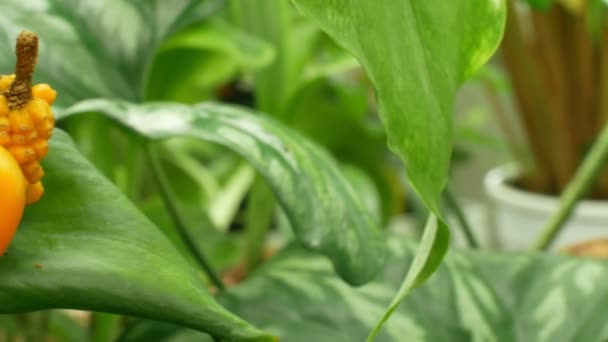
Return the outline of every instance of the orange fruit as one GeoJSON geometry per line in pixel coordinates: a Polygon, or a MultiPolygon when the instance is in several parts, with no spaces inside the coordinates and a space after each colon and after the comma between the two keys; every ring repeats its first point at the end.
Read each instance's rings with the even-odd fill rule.
{"type": "Polygon", "coordinates": [[[0,190],[0,228],[0,256],[5,252],[17,229],[21,219],[26,203],[27,183],[24,177],[21,169],[12,155],[4,148],[0,146],[0,190]]]}

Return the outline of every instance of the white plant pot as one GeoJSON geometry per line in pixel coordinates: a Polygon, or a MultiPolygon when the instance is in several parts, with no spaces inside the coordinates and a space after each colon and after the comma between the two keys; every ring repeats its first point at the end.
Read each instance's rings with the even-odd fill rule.
{"type": "MultiPolygon", "coordinates": [[[[492,170],[486,174],[484,182],[485,189],[493,204],[493,223],[496,234],[497,244],[505,250],[521,250],[530,248],[537,239],[551,214],[557,211],[558,205],[558,198],[529,192],[516,188],[510,184],[519,174],[516,167],[510,165],[497,168],[492,170]]],[[[573,214],[552,244],[553,250],[579,242],[608,237],[608,201],[586,201],[579,203],[573,214]]]]}

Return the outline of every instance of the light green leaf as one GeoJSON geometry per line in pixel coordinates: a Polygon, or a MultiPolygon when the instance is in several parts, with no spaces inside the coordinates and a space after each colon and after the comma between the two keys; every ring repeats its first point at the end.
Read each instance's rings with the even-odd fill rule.
{"type": "Polygon", "coordinates": [[[455,93],[463,81],[474,73],[492,54],[498,45],[502,34],[505,18],[504,0],[486,0],[474,2],[463,0],[445,2],[440,0],[420,1],[394,1],[390,0],[368,1],[336,0],[292,0],[302,11],[318,22],[322,29],[357,57],[373,81],[378,93],[380,105],[380,113],[388,132],[390,145],[405,161],[410,181],[425,202],[435,213],[439,213],[441,192],[446,183],[451,147],[452,104],[455,93]]]}
{"type": "Polygon", "coordinates": [[[440,265],[445,253],[449,247],[449,232],[447,227],[443,221],[439,219],[433,214],[431,214],[426,224],[420,246],[404,279],[396,295],[388,307],[387,311],[383,314],[381,319],[366,341],[373,341],[376,336],[384,324],[398,307],[401,302],[408,296],[413,289],[419,286],[431,276],[440,265]]]}
{"type": "Polygon", "coordinates": [[[222,52],[228,57],[235,60],[240,66],[253,69],[263,67],[269,64],[273,59],[275,53],[271,45],[224,21],[218,19],[214,19],[188,29],[174,36],[163,45],[160,52],[163,52],[174,49],[207,50],[222,52]]]}
{"type": "MultiPolygon", "coordinates": [[[[223,0],[155,0],[139,1],[117,0],[39,0],[35,1],[3,0],[0,4],[0,29],[0,51],[14,51],[15,39],[21,29],[26,28],[37,33],[41,41],[40,62],[35,77],[37,81],[49,83],[62,95],[58,99],[58,104],[67,105],[86,98],[103,96],[137,101],[143,99],[147,70],[157,48],[172,33],[209,15],[221,4],[223,0]]],[[[0,59],[0,73],[12,73],[14,66],[14,56],[8,53],[0,59]]]]}
{"type": "Polygon", "coordinates": [[[49,316],[49,333],[50,337],[57,341],[68,342],[84,342],[88,341],[87,331],[83,322],[80,322],[69,316],[65,313],[57,310],[55,311],[48,312],[49,316]]]}
{"type": "Polygon", "coordinates": [[[0,336],[4,335],[7,342],[36,338],[40,339],[41,331],[31,331],[38,329],[26,328],[42,324],[47,326],[47,338],[54,341],[69,342],[85,342],[89,341],[86,329],[83,322],[76,321],[73,317],[69,317],[66,311],[53,310],[51,311],[43,311],[26,315],[0,315],[0,336]],[[31,336],[32,332],[35,336],[31,336]]]}
{"type": "MultiPolygon", "coordinates": [[[[359,167],[372,177],[382,201],[382,222],[386,222],[398,209],[400,200],[404,197],[402,187],[395,183],[393,177],[397,171],[386,147],[386,135],[380,123],[374,120],[369,120],[368,111],[369,87],[363,84],[354,84],[328,77],[327,73],[331,74],[340,70],[319,69],[317,74],[312,78],[308,78],[300,84],[298,91],[294,95],[283,118],[290,126],[301,132],[326,148],[341,162],[359,167]]],[[[342,51],[338,54],[348,54],[342,51]]],[[[330,68],[330,64],[324,64],[330,68]]]]}
{"type": "Polygon", "coordinates": [[[147,92],[147,99],[158,100],[176,100],[193,103],[212,98],[212,92],[221,85],[230,82],[242,70],[249,70],[258,69],[268,65],[274,59],[274,50],[272,46],[261,40],[220,19],[212,19],[192,27],[171,37],[161,48],[151,68],[147,92]]]}
{"type": "Polygon", "coordinates": [[[255,84],[256,106],[260,110],[275,116],[281,115],[291,86],[291,62],[286,56],[292,24],[290,8],[288,1],[262,0],[253,2],[248,0],[233,0],[230,5],[235,22],[245,30],[272,45],[275,52],[275,58],[272,64],[255,73],[255,84]]]}
{"type": "Polygon", "coordinates": [[[328,154],[295,132],[268,118],[236,107],[209,103],[192,107],[184,105],[167,103],[154,103],[136,105],[120,101],[102,100],[89,100],[75,105],[62,114],[63,118],[81,113],[99,112],[149,139],[161,139],[179,136],[187,136],[221,144],[242,155],[265,177],[291,222],[296,236],[304,245],[329,257],[340,275],[351,284],[361,284],[372,279],[384,261],[384,243],[377,225],[369,212],[328,154]]]}
{"type": "Polygon", "coordinates": [[[319,50],[313,61],[307,66],[303,75],[301,88],[307,84],[315,81],[320,78],[338,75],[354,71],[359,71],[361,66],[355,57],[343,48],[339,46],[332,40],[326,34],[319,41],[317,49],[319,50]]]}
{"type": "MultiPolygon", "coordinates": [[[[608,299],[608,266],[605,262],[553,255],[532,254],[489,254],[484,252],[451,250],[432,278],[409,296],[378,335],[377,340],[384,342],[432,342],[436,341],[465,342],[475,341],[544,342],[567,342],[578,341],[601,342],[608,340],[608,327],[605,323],[605,304],[608,299]]],[[[375,323],[375,316],[380,315],[398,287],[404,274],[402,265],[410,263],[417,249],[416,245],[404,240],[402,236],[389,236],[390,254],[389,261],[376,280],[360,288],[352,288],[334,278],[328,262],[294,246],[276,257],[244,283],[220,296],[219,301],[241,315],[277,334],[282,341],[298,342],[321,341],[343,342],[362,341],[375,323]]],[[[206,341],[200,333],[157,323],[143,322],[132,331],[141,333],[162,327],[166,335],[158,341],[206,341]]],[[[126,339],[131,342],[146,341],[141,339],[126,339]]]]}
{"type": "Polygon", "coordinates": [[[341,0],[292,0],[303,12],[316,21],[337,43],[342,45],[358,59],[374,84],[378,94],[380,116],[388,133],[389,146],[405,161],[409,181],[431,212],[419,253],[398,294],[385,315],[370,337],[377,333],[382,323],[411,290],[430,276],[448,248],[449,232],[441,217],[441,194],[446,184],[452,145],[452,109],[454,96],[461,84],[484,64],[498,46],[503,31],[506,13],[504,0],[456,0],[448,2],[439,0],[417,1],[410,0],[396,1],[389,0],[367,1],[341,0]]]}
{"type": "Polygon", "coordinates": [[[237,212],[242,201],[253,184],[255,177],[255,172],[248,164],[242,164],[235,170],[235,174],[229,180],[226,185],[208,205],[207,211],[209,216],[217,229],[224,232],[228,230],[229,226],[237,212]]]}
{"type": "Polygon", "coordinates": [[[288,0],[233,0],[230,5],[235,19],[244,29],[271,44],[276,52],[275,59],[272,64],[256,72],[255,77],[256,106],[260,110],[273,116],[280,117],[287,114],[286,107],[297,89],[305,67],[312,53],[316,42],[320,36],[320,30],[309,22],[296,20],[294,10],[288,0]]]}
{"type": "Polygon", "coordinates": [[[146,93],[145,101],[176,101],[184,103],[196,103],[216,98],[216,91],[221,85],[229,83],[238,73],[239,65],[234,61],[221,52],[186,49],[171,49],[158,55],[151,68],[146,93]]]}
{"type": "MultiPolygon", "coordinates": [[[[204,251],[206,259],[220,274],[229,269],[240,262],[244,254],[243,249],[242,237],[235,234],[222,234],[215,229],[204,212],[198,207],[180,200],[178,203],[180,210],[180,214],[184,220],[188,235],[192,237],[191,242],[197,247],[199,251],[204,251]]],[[[139,206],[141,211],[156,225],[195,267],[199,262],[193,256],[191,250],[186,244],[176,227],[172,218],[168,212],[160,196],[154,196],[143,203],[139,206]]],[[[180,195],[175,190],[173,194],[180,195]]]]}
{"type": "Polygon", "coordinates": [[[381,204],[379,194],[372,179],[362,170],[352,165],[346,164],[342,166],[342,171],[357,192],[359,198],[361,198],[366,207],[373,215],[377,222],[382,222],[381,204]]]}
{"type": "Polygon", "coordinates": [[[57,131],[51,143],[49,156],[44,160],[46,194],[38,204],[28,207],[19,230],[6,255],[0,257],[0,313],[16,313],[54,308],[68,308],[119,313],[168,321],[202,330],[232,341],[274,341],[273,337],[261,332],[218,305],[208,292],[202,278],[161,232],[147,219],[107,180],[79,153],[64,133],[57,131]]]}

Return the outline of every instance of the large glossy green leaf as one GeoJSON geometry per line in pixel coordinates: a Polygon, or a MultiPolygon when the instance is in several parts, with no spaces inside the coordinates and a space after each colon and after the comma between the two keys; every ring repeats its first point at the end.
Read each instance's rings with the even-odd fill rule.
{"type": "Polygon", "coordinates": [[[63,117],[81,113],[100,112],[116,120],[121,124],[150,139],[160,139],[178,136],[187,136],[221,144],[240,154],[258,169],[259,173],[265,177],[290,220],[297,238],[306,246],[329,257],[340,275],[351,284],[361,284],[372,279],[384,260],[384,244],[378,226],[369,212],[328,154],[292,130],[262,115],[255,115],[247,110],[236,107],[209,103],[195,106],[165,103],[153,103],[136,105],[121,101],[101,100],[89,100],[75,105],[63,113],[63,117]]]}
{"type": "MultiPolygon", "coordinates": [[[[600,342],[608,340],[605,303],[608,299],[608,265],[604,262],[552,255],[530,254],[497,254],[452,250],[432,278],[409,296],[378,336],[377,341],[396,342],[441,341],[568,342],[579,341],[600,342]]],[[[273,260],[257,274],[220,297],[220,302],[251,321],[276,333],[282,340],[293,342],[322,341],[343,342],[362,341],[390,300],[404,273],[401,265],[411,262],[417,246],[403,241],[402,236],[390,240],[391,256],[382,276],[366,286],[354,289],[333,278],[328,262],[296,247],[287,251],[273,260]]],[[[168,335],[169,327],[162,325],[167,337],[161,341],[205,341],[199,333],[176,328],[168,335]]],[[[157,324],[147,323],[132,331],[142,335],[157,324]]],[[[133,338],[126,341],[145,341],[133,338]]]]}
{"type": "Polygon", "coordinates": [[[400,1],[385,0],[373,1],[331,0],[292,0],[299,8],[315,20],[329,35],[355,55],[367,71],[377,90],[380,104],[380,113],[388,132],[390,145],[405,161],[410,181],[426,203],[434,212],[439,213],[441,192],[446,182],[451,150],[451,140],[452,104],[455,93],[463,81],[477,70],[491,55],[497,47],[501,37],[505,19],[504,0],[484,0],[478,1],[458,0],[446,2],[441,0],[419,1],[408,0],[400,1]]]}
{"type": "Polygon", "coordinates": [[[291,0],[306,14],[318,22],[321,28],[353,54],[367,71],[378,93],[379,112],[388,134],[389,145],[405,162],[410,183],[433,214],[429,218],[419,253],[397,296],[370,337],[376,334],[381,325],[411,290],[428,278],[439,264],[448,247],[449,232],[441,217],[441,194],[446,184],[452,145],[452,107],[455,94],[461,84],[484,64],[498,46],[503,30],[506,12],[503,0],[456,0],[447,2],[439,0],[418,1],[412,0],[395,1],[389,0],[365,1],[343,0],[291,0]]]}
{"type": "MultiPolygon", "coordinates": [[[[0,51],[5,52],[13,51],[15,38],[19,31],[24,28],[37,32],[41,39],[40,63],[35,76],[37,80],[50,83],[61,93],[57,103],[65,105],[81,99],[100,96],[126,99],[134,101],[143,99],[147,70],[156,50],[168,35],[204,17],[222,4],[223,0],[154,0],[140,1],[118,0],[38,0],[34,1],[4,0],[0,2],[0,30],[0,51]]],[[[13,54],[5,53],[0,60],[0,73],[11,73],[14,67],[13,54]]]]}
{"type": "Polygon", "coordinates": [[[208,292],[202,278],[161,232],[147,219],[107,180],[79,153],[64,133],[57,131],[52,141],[49,155],[43,163],[46,171],[45,184],[47,193],[38,204],[28,207],[14,242],[0,261],[0,313],[13,313],[52,308],[69,308],[120,313],[168,321],[202,330],[232,341],[273,341],[273,337],[265,334],[228,312],[215,302],[208,292]]]}

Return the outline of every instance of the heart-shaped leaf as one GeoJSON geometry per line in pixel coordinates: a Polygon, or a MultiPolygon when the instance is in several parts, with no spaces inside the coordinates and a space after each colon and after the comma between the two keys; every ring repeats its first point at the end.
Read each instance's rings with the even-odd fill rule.
{"type": "Polygon", "coordinates": [[[107,180],[97,172],[93,166],[81,156],[65,134],[58,130],[52,140],[49,156],[44,160],[46,194],[39,203],[28,208],[16,237],[6,254],[0,258],[0,313],[14,313],[53,308],[69,308],[120,313],[169,321],[201,330],[232,341],[274,341],[273,337],[263,333],[227,311],[217,304],[207,291],[202,279],[163,234],[144,216],[107,180]]]}
{"type": "Polygon", "coordinates": [[[121,101],[101,100],[90,100],[76,104],[63,113],[63,118],[80,113],[98,112],[112,118],[121,124],[150,139],[160,139],[181,136],[189,136],[223,145],[242,155],[265,177],[290,220],[296,236],[304,245],[329,257],[338,273],[351,284],[361,284],[372,279],[384,261],[384,243],[377,225],[372,216],[328,154],[297,133],[269,118],[236,107],[209,103],[193,107],[179,104],[155,103],[136,105],[121,101]]]}
{"type": "Polygon", "coordinates": [[[393,1],[389,0],[364,1],[344,0],[292,0],[300,9],[319,24],[321,28],[353,54],[366,70],[378,93],[379,112],[388,134],[389,145],[405,162],[410,183],[433,214],[429,218],[420,251],[402,287],[370,339],[410,291],[429,277],[439,264],[448,247],[449,232],[441,214],[441,195],[447,181],[452,144],[452,107],[455,94],[462,83],[487,61],[499,44],[502,35],[506,13],[504,0],[455,0],[447,2],[439,0],[416,1],[412,0],[393,1]]]}
{"type": "Polygon", "coordinates": [[[310,17],[317,21],[321,28],[353,54],[365,68],[377,89],[380,107],[379,113],[385,124],[391,148],[397,152],[406,164],[410,181],[427,205],[436,213],[440,213],[441,193],[446,183],[451,151],[452,123],[452,106],[454,95],[463,81],[474,73],[492,54],[499,44],[505,21],[504,0],[486,0],[473,2],[466,0],[458,0],[446,2],[440,0],[418,1],[409,0],[399,1],[386,0],[370,1],[336,0],[292,0],[296,5],[310,17]]]}

